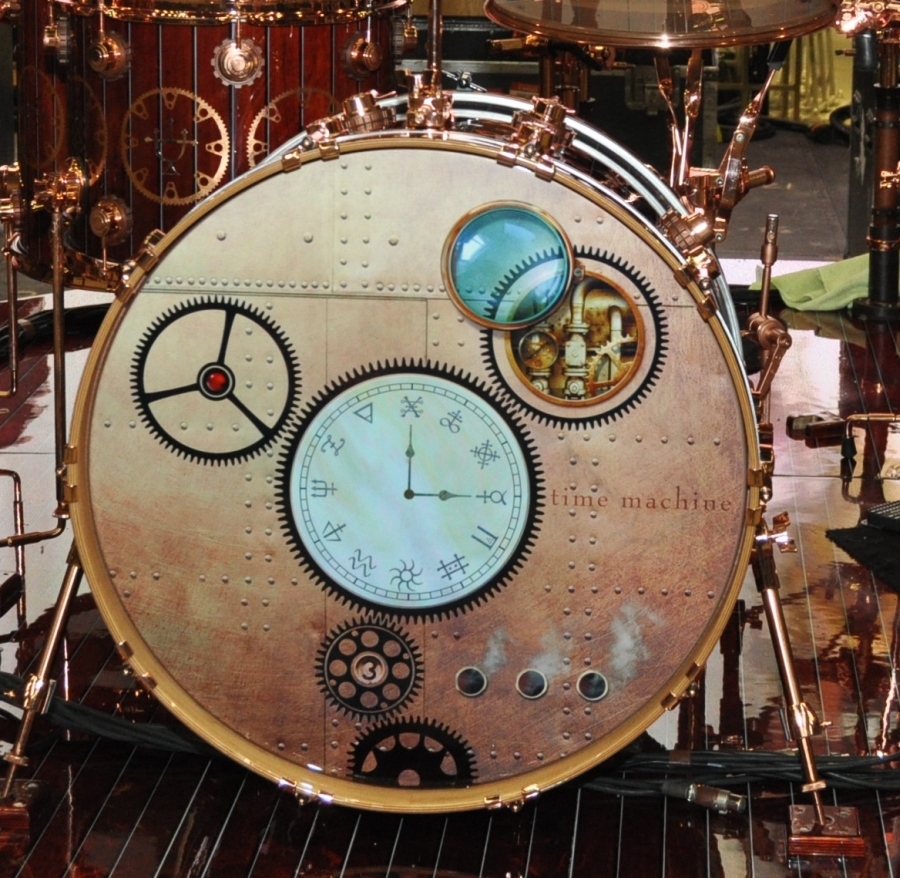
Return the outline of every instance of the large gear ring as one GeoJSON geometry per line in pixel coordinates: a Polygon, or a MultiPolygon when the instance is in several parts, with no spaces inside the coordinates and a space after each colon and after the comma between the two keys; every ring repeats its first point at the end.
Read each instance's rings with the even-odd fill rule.
{"type": "Polygon", "coordinates": [[[418,693],[422,683],[423,662],[420,650],[404,632],[380,621],[372,622],[347,622],[330,634],[320,650],[316,668],[320,686],[330,702],[343,712],[359,718],[385,716],[396,712],[418,693]]]}
{"type": "Polygon", "coordinates": [[[123,117],[120,133],[120,151],[125,170],[134,187],[149,200],[166,205],[186,205],[199,201],[219,185],[228,170],[230,151],[230,139],[225,122],[209,102],[192,92],[179,88],[160,88],[143,93],[133,102],[123,117]]]}
{"type": "Polygon", "coordinates": [[[132,396],[145,424],[162,442],[178,454],[197,461],[223,463],[247,459],[271,444],[293,413],[298,402],[299,370],[293,349],[278,326],[262,312],[244,302],[222,298],[203,298],[180,304],[160,316],[145,333],[138,346],[132,369],[132,396]]]}
{"type": "Polygon", "coordinates": [[[353,745],[350,763],[350,771],[359,779],[400,786],[428,788],[465,785],[471,782],[476,775],[474,754],[462,737],[440,724],[420,718],[378,724],[366,733],[353,745]]]}

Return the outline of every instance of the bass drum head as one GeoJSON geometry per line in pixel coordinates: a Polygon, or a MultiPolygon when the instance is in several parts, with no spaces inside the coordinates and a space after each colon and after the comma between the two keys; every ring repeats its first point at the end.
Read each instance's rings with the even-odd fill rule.
{"type": "Polygon", "coordinates": [[[231,757],[306,796],[363,808],[425,812],[510,804],[580,774],[634,739],[685,691],[717,641],[744,577],[759,503],[756,431],[747,383],[720,319],[704,320],[700,291],[685,280],[673,249],[612,194],[558,163],[552,181],[497,161],[502,144],[450,132],[438,139],[409,133],[344,139],[333,161],[306,152],[288,173],[269,161],[206,201],[171,232],[121,291],[95,345],[75,408],[72,511],[78,552],[104,617],[137,675],[187,725],[231,757]],[[572,273],[556,307],[528,324],[526,313],[572,273]]]}

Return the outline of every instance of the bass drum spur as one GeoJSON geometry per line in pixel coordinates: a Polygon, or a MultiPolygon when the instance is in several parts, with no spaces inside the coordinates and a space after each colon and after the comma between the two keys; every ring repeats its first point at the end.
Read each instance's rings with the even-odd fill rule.
{"type": "Polygon", "coordinates": [[[751,397],[732,337],[705,294],[684,272],[684,260],[638,208],[647,174],[625,150],[614,157],[625,173],[589,174],[564,159],[509,163],[509,144],[486,124],[441,133],[394,130],[338,137],[319,148],[304,136],[203,202],[143,257],[118,294],[91,354],[75,407],[70,474],[77,548],[102,614],[138,677],[186,724],[226,754],[306,798],[377,810],[433,812],[517,804],[596,765],[638,735],[685,692],[717,642],[743,581],[760,506],[758,444],[751,397]]]}

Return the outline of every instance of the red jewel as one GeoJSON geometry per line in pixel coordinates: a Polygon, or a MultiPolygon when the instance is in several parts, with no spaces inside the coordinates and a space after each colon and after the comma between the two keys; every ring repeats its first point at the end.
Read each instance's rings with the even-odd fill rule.
{"type": "Polygon", "coordinates": [[[228,386],[228,378],[225,372],[218,370],[210,370],[205,377],[206,388],[213,393],[220,393],[228,386]]]}

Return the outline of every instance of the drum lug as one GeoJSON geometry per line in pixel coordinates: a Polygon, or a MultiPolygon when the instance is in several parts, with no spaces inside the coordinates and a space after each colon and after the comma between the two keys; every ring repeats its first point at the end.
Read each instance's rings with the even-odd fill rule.
{"type": "Polygon", "coordinates": [[[707,323],[716,315],[718,308],[716,303],[711,295],[706,295],[696,304],[702,320],[707,323]]]}
{"type": "Polygon", "coordinates": [[[532,170],[534,174],[542,180],[551,181],[555,175],[556,167],[552,161],[548,161],[531,145],[523,146],[519,144],[508,144],[497,154],[497,163],[508,167],[519,166],[532,170]]]}
{"type": "Polygon", "coordinates": [[[88,50],[88,65],[96,73],[107,81],[114,81],[120,79],[130,70],[132,57],[131,48],[127,41],[117,33],[111,32],[98,35],[91,44],[88,50]]]}
{"type": "Polygon", "coordinates": [[[91,210],[89,216],[89,227],[94,234],[104,240],[105,244],[112,245],[120,243],[130,234],[132,226],[132,211],[123,200],[116,196],[103,196],[91,210]]]}
{"type": "Polygon", "coordinates": [[[222,42],[215,50],[210,62],[213,68],[214,76],[227,85],[238,88],[253,82],[261,76],[264,64],[262,50],[251,38],[244,38],[239,41],[229,39],[222,42]]]}
{"type": "Polygon", "coordinates": [[[317,790],[307,783],[295,783],[284,778],[277,781],[280,788],[289,790],[297,800],[300,806],[304,806],[310,804],[321,804],[328,805],[332,803],[334,798],[333,794],[323,790],[317,790]]]}
{"type": "Polygon", "coordinates": [[[66,16],[62,16],[45,27],[43,37],[43,46],[46,52],[55,52],[60,64],[68,64],[71,57],[73,40],[69,25],[69,21],[66,16]]]}
{"type": "Polygon", "coordinates": [[[383,62],[383,51],[379,45],[359,31],[350,35],[345,42],[343,53],[342,64],[345,72],[350,78],[361,81],[373,75],[381,66],[383,62]]]}
{"type": "Polygon", "coordinates": [[[537,799],[540,793],[539,787],[535,785],[531,785],[522,789],[520,794],[507,798],[505,798],[499,795],[486,797],[483,799],[484,807],[488,810],[497,810],[503,808],[507,808],[514,813],[518,813],[523,808],[526,803],[537,799]]]}

